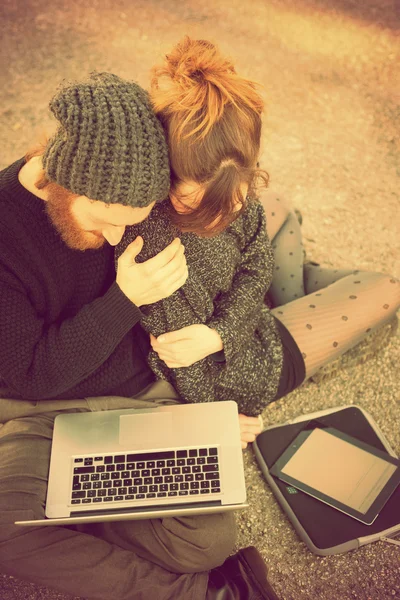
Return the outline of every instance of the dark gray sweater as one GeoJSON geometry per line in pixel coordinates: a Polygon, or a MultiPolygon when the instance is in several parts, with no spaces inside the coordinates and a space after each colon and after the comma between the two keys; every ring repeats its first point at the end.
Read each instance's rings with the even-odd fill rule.
{"type": "Polygon", "coordinates": [[[264,298],[271,282],[274,262],[272,249],[266,233],[266,223],[264,210],[258,201],[249,201],[247,208],[224,232],[212,238],[204,238],[192,233],[179,233],[172,224],[169,216],[170,204],[168,199],[155,207],[147,220],[127,229],[123,239],[116,249],[116,259],[138,234],[144,238],[144,247],[137,260],[147,260],[165,248],[175,237],[179,237],[184,245],[189,272],[188,280],[181,289],[162,301],[140,308],[145,315],[141,320],[142,327],[156,336],[194,324],[205,324],[218,331],[223,341],[225,362],[216,362],[211,355],[189,367],[169,369],[152,350],[148,357],[149,365],[158,378],[169,380],[183,399],[189,402],[207,402],[217,400],[233,400],[238,403],[239,411],[248,415],[258,415],[276,394],[282,367],[282,346],[273,315],[264,304],[264,298]]]}
{"type": "Polygon", "coordinates": [[[98,250],[79,251],[67,247],[47,216],[43,201],[24,188],[19,181],[18,174],[26,160],[22,159],[0,172],[0,397],[34,400],[84,398],[88,396],[115,395],[133,397],[155,380],[146,362],[149,347],[148,336],[139,325],[142,313],[122,292],[115,281],[114,250],[108,243],[98,250]]]}

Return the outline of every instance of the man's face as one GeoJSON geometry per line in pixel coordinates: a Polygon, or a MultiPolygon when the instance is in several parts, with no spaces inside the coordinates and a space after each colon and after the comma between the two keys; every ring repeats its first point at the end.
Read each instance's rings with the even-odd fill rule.
{"type": "Polygon", "coordinates": [[[47,197],[45,205],[46,211],[54,226],[58,231],[66,245],[73,249],[82,250],[101,248],[106,242],[115,247],[122,239],[126,226],[133,225],[143,221],[148,217],[155,203],[143,208],[134,208],[117,204],[107,205],[100,201],[93,201],[84,196],[75,196],[58,186],[54,187],[50,184],[46,195],[47,197]]]}

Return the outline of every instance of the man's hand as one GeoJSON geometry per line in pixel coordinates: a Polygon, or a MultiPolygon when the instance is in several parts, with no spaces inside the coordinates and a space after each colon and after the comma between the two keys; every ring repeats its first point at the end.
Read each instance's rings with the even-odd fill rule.
{"type": "Polygon", "coordinates": [[[139,235],[125,250],[118,260],[118,264],[116,282],[124,294],[137,306],[152,304],[171,295],[184,284],[188,276],[188,272],[183,246],[178,238],[174,239],[164,250],[152,258],[142,263],[136,263],[135,259],[143,247],[143,240],[139,235]]]}
{"type": "Polygon", "coordinates": [[[169,368],[173,368],[188,367],[207,356],[223,349],[223,343],[217,331],[202,324],[194,324],[175,331],[163,334],[157,338],[151,335],[151,344],[153,349],[169,368]]]}
{"type": "Polygon", "coordinates": [[[242,449],[245,449],[249,443],[253,442],[257,436],[263,429],[263,423],[261,415],[258,417],[249,417],[243,414],[239,414],[239,419],[240,431],[241,437],[242,449]]]}

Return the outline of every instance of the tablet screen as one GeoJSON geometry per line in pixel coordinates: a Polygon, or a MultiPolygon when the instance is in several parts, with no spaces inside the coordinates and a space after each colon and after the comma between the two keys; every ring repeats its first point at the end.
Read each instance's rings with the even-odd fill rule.
{"type": "Polygon", "coordinates": [[[366,513],[396,470],[397,466],[346,441],[318,428],[313,430],[295,453],[281,470],[281,472],[346,505],[361,513],[366,513]]]}

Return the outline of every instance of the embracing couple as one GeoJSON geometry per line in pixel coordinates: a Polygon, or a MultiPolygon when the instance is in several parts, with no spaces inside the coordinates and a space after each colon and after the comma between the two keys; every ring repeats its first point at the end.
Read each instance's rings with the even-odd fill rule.
{"type": "Polygon", "coordinates": [[[62,86],[49,104],[59,126],[45,147],[35,149],[0,173],[0,329],[2,341],[0,352],[0,571],[70,594],[101,600],[175,599],[212,600],[275,598],[262,557],[253,546],[235,552],[235,528],[232,513],[62,527],[20,528],[13,521],[43,517],[54,418],[58,413],[156,406],[166,402],[203,402],[234,399],[238,404],[243,449],[262,430],[258,417],[269,403],[290,393],[316,372],[393,317],[400,302],[399,282],[388,275],[350,270],[330,270],[304,261],[300,225],[293,211],[266,188],[269,176],[259,166],[263,103],[255,83],[238,75],[230,61],[210,42],[185,38],[171,50],[162,66],[154,68],[150,95],[136,84],[107,73],[92,74],[86,81],[62,86]]]}

